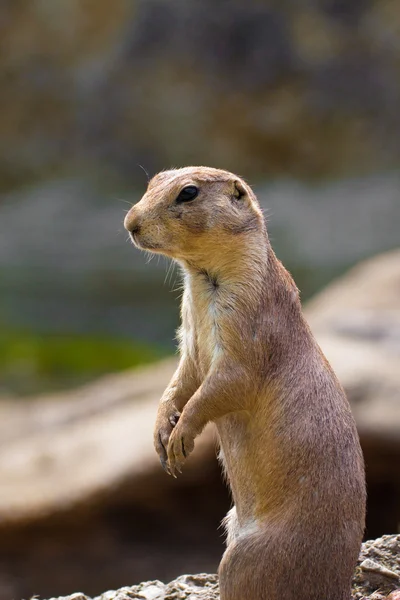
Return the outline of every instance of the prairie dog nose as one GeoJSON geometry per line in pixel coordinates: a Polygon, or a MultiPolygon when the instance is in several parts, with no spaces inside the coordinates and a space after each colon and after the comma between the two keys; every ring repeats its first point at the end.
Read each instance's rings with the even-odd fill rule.
{"type": "Polygon", "coordinates": [[[138,217],[131,209],[126,216],[124,222],[124,226],[126,230],[132,234],[137,233],[139,232],[140,226],[138,217]]]}

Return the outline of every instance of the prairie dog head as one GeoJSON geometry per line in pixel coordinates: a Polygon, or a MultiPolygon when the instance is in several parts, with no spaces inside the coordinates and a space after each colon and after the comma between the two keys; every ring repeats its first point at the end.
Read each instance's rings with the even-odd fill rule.
{"type": "Polygon", "coordinates": [[[152,178],[142,199],[130,209],[125,219],[124,226],[129,232],[133,242],[138,248],[166,255],[177,260],[201,262],[212,253],[229,253],[245,238],[263,230],[263,219],[260,207],[251,189],[242,179],[227,171],[204,167],[187,167],[161,172],[152,178]]]}

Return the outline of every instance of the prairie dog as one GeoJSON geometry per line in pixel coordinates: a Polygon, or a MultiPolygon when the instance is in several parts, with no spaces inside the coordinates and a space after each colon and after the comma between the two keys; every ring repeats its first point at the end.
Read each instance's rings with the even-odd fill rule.
{"type": "Polygon", "coordinates": [[[359,552],[365,521],[365,481],[363,460],[355,424],[344,392],[303,318],[298,291],[290,275],[276,257],[271,247],[262,213],[254,193],[244,181],[232,173],[207,167],[188,167],[159,173],[150,181],[145,195],[126,215],[125,226],[137,248],[163,254],[177,261],[183,270],[184,288],[181,311],[180,346],[180,363],[159,404],[154,436],[155,447],[165,469],[175,476],[194,447],[194,440],[209,421],[215,422],[220,440],[221,460],[228,477],[235,505],[226,518],[227,546],[219,568],[221,600],[349,600],[351,578],[359,552]]]}

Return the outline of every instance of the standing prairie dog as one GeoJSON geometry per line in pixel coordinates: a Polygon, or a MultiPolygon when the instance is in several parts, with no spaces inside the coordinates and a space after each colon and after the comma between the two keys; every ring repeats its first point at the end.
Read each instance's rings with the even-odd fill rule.
{"type": "Polygon", "coordinates": [[[349,600],[351,578],[359,552],[365,521],[365,483],[363,461],[355,424],[343,390],[303,318],[297,289],[291,277],[276,257],[269,243],[264,219],[255,195],[243,180],[229,172],[205,167],[189,167],[160,173],[151,180],[144,196],[127,214],[125,224],[136,247],[173,258],[183,268],[184,284],[180,333],[180,363],[159,404],[154,436],[155,446],[164,468],[175,477],[194,446],[194,441],[209,421],[216,422],[221,447],[221,460],[229,480],[235,505],[226,518],[227,546],[219,568],[221,600],[349,600]]]}

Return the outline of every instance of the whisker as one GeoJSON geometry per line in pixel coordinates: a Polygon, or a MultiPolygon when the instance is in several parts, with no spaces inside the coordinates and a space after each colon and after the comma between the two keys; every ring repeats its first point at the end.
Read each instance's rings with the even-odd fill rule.
{"type": "Polygon", "coordinates": [[[174,266],[172,260],[168,265],[168,261],[166,264],[167,264],[167,269],[164,281],[164,285],[168,282],[168,278],[171,274],[172,276],[173,266],[174,266]]]}
{"type": "Polygon", "coordinates": [[[129,204],[131,206],[134,204],[130,201],[117,197],[113,197],[113,200],[119,201],[125,203],[129,204]]]}
{"type": "Polygon", "coordinates": [[[146,256],[147,254],[146,260],[146,264],[149,264],[154,257],[154,254],[148,251],[146,251],[146,256]]]}
{"type": "Polygon", "coordinates": [[[169,283],[171,286],[172,282],[172,277],[176,276],[175,275],[175,269],[176,265],[175,265],[174,261],[171,261],[172,269],[171,267],[170,274],[169,283]]]}
{"type": "Polygon", "coordinates": [[[137,163],[137,167],[138,166],[143,170],[146,175],[147,179],[147,183],[149,183],[150,179],[149,173],[147,171],[141,164],[137,163]]]}

